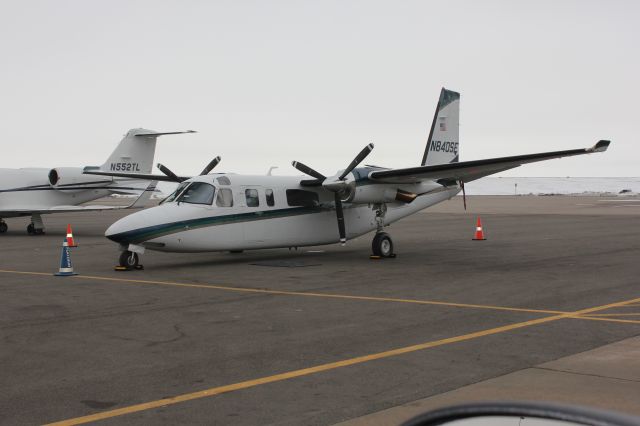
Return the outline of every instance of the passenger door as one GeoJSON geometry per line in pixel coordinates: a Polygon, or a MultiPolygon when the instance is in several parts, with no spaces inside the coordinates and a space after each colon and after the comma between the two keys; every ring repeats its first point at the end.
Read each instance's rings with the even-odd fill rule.
{"type": "Polygon", "coordinates": [[[255,185],[249,186],[242,186],[239,194],[237,194],[243,208],[243,213],[241,216],[243,223],[243,237],[245,242],[251,247],[259,247],[268,243],[271,239],[269,230],[268,221],[265,216],[265,213],[268,208],[265,197],[265,191],[264,187],[255,185]]]}

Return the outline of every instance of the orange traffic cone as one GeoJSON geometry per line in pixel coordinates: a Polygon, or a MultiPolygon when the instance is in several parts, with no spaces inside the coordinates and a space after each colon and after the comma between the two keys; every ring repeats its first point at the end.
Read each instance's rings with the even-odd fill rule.
{"type": "Polygon", "coordinates": [[[66,238],[68,247],[77,247],[77,243],[76,245],[75,243],[72,232],[71,226],[72,225],[68,224],[67,229],[67,233],[66,238]]]}
{"type": "Polygon", "coordinates": [[[474,238],[471,239],[473,240],[486,240],[483,230],[480,217],[477,218],[476,230],[474,238]]]}

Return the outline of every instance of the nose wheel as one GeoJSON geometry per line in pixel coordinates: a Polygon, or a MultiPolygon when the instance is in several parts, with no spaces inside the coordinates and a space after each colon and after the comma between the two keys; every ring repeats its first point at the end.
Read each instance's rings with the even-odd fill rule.
{"type": "Polygon", "coordinates": [[[8,231],[8,227],[7,223],[0,219],[0,234],[6,233],[8,231]]]}
{"type": "Polygon", "coordinates": [[[119,265],[115,269],[119,271],[131,270],[138,269],[143,269],[143,266],[139,262],[139,257],[137,253],[128,250],[124,251],[120,254],[119,261],[119,265]]]}
{"type": "Polygon", "coordinates": [[[381,232],[376,234],[372,242],[372,248],[373,256],[381,258],[392,258],[396,256],[393,252],[393,243],[391,237],[386,232],[381,232]]]}

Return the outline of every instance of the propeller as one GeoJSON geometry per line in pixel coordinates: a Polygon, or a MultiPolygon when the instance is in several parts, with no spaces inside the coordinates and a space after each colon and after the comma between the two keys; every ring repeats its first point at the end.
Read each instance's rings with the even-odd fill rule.
{"type": "Polygon", "coordinates": [[[345,245],[346,241],[346,233],[341,195],[346,188],[346,178],[369,154],[373,150],[374,146],[371,142],[363,149],[358,154],[350,164],[337,176],[327,177],[308,166],[302,163],[295,161],[292,162],[293,167],[301,172],[313,177],[326,189],[334,193],[334,197],[336,209],[337,222],[341,245],[345,245]]]}
{"type": "MultiPolygon", "coordinates": [[[[179,177],[168,168],[159,162],[156,167],[164,174],[170,178],[175,182],[180,183],[190,178],[185,177],[179,177]]],[[[218,165],[221,160],[221,156],[217,156],[204,168],[200,174],[200,176],[206,175],[214,168],[218,165]]]]}
{"type": "Polygon", "coordinates": [[[212,169],[216,167],[221,160],[221,156],[217,156],[206,166],[200,174],[200,176],[207,175],[212,169]]]}
{"type": "Polygon", "coordinates": [[[185,180],[185,179],[179,177],[169,169],[165,166],[158,162],[157,167],[158,169],[167,176],[176,182],[180,183],[181,182],[185,180]]]}

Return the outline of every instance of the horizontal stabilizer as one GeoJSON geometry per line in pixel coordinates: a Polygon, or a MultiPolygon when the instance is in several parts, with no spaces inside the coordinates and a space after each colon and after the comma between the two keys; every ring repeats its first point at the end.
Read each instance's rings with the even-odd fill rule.
{"type": "Polygon", "coordinates": [[[369,174],[369,179],[380,182],[391,183],[412,183],[424,180],[451,180],[469,182],[493,174],[514,168],[524,164],[571,156],[587,154],[606,151],[611,141],[607,140],[601,140],[590,148],[567,150],[516,156],[487,159],[444,164],[378,171],[374,171],[369,174]]]}
{"type": "MultiPolygon", "coordinates": [[[[83,174],[96,175],[128,178],[146,180],[150,180],[171,182],[175,182],[174,178],[164,175],[147,174],[139,173],[129,173],[111,172],[97,171],[85,168],[83,171],[83,174]]],[[[178,177],[182,180],[186,180],[191,177],[178,177]]]]}
{"type": "Polygon", "coordinates": [[[196,131],[192,130],[185,130],[187,131],[167,132],[161,132],[141,133],[136,134],[133,136],[140,137],[154,137],[166,135],[184,134],[191,133],[197,133],[196,131]]]}

